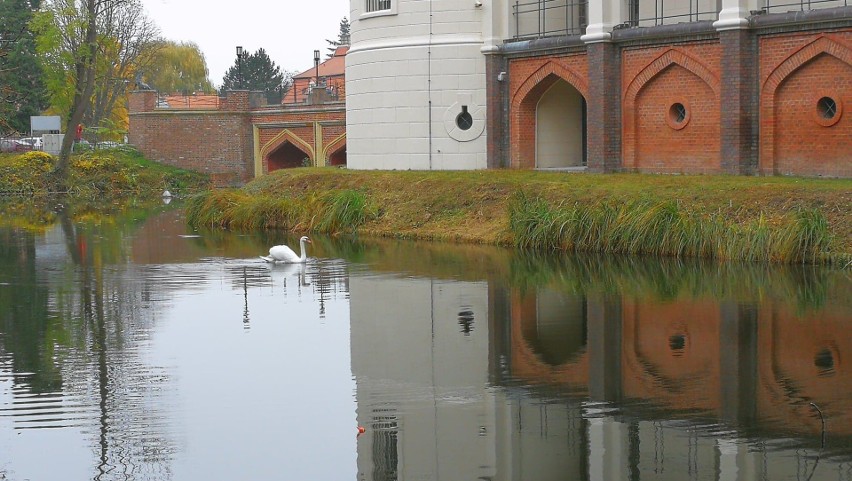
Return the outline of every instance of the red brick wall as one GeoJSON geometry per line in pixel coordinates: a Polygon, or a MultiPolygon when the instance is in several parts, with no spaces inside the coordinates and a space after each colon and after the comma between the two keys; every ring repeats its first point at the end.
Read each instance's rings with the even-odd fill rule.
{"type": "Polygon", "coordinates": [[[536,147],[536,107],[543,94],[559,79],[566,81],[579,91],[584,97],[588,98],[587,73],[587,62],[585,53],[565,56],[550,56],[510,60],[509,67],[511,73],[509,86],[510,104],[510,150],[511,168],[534,168],[536,147]]]}
{"type": "Polygon", "coordinates": [[[339,139],[345,131],[345,108],[342,102],[308,107],[268,108],[250,109],[249,91],[229,92],[217,110],[156,109],[156,92],[133,92],[130,99],[129,141],[152,160],[170,165],[210,173],[218,184],[243,183],[254,177],[254,145],[253,126],[257,124],[259,131],[259,148],[264,156],[262,162],[264,173],[268,172],[267,155],[287,141],[305,152],[315,164],[317,154],[327,157],[334,152],[325,150],[329,143],[335,142],[333,149],[345,148],[345,139],[339,139]],[[315,136],[317,123],[322,130],[322,144],[318,145],[315,136]],[[290,132],[285,136],[279,135],[286,131],[290,132]]]}
{"type": "Polygon", "coordinates": [[[719,74],[721,51],[719,43],[698,43],[698,44],[624,50],[623,55],[623,168],[650,172],[688,172],[695,173],[721,171],[720,140],[720,123],[719,74]],[[686,107],[687,117],[681,124],[672,120],[672,106],[677,103],[686,107]]]}
{"type": "Polygon", "coordinates": [[[247,114],[236,112],[172,112],[164,110],[155,112],[131,113],[129,127],[129,141],[138,148],[149,159],[173,166],[195,170],[211,174],[230,174],[240,181],[245,181],[253,176],[251,129],[247,114]]]}
{"type": "Polygon", "coordinates": [[[793,34],[765,37],[760,40],[760,77],[761,81],[760,104],[761,145],[760,154],[760,171],[767,174],[852,177],[852,79],[852,30],[822,34],[793,34]],[[817,106],[821,97],[831,97],[840,109],[832,120],[819,117],[817,106]]]}

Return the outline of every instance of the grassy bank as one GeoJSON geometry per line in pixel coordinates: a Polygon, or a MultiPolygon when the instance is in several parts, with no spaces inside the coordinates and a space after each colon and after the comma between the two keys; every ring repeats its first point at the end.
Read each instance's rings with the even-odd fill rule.
{"type": "MultiPolygon", "coordinates": [[[[207,187],[209,181],[206,175],[195,172],[178,169],[149,161],[135,150],[110,149],[88,152],[72,156],[67,192],[60,193],[84,197],[159,196],[165,189],[174,193],[187,193],[197,191],[207,187]]],[[[0,194],[27,195],[57,194],[58,189],[56,179],[51,176],[57,158],[42,152],[28,152],[21,154],[0,154],[0,194]]]]}
{"type": "Polygon", "coordinates": [[[328,169],[294,169],[263,177],[241,189],[210,192],[191,200],[188,212],[190,222],[197,226],[243,229],[283,229],[298,232],[355,232],[370,235],[512,245],[543,250],[577,250],[781,262],[847,262],[852,256],[852,181],[769,177],[616,175],[570,174],[518,171],[451,172],[368,172],[328,169]]]}

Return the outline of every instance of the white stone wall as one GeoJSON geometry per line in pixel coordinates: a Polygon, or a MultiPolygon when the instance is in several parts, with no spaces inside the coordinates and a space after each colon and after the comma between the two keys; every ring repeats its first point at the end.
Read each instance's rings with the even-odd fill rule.
{"type": "Polygon", "coordinates": [[[354,169],[412,169],[417,170],[486,169],[485,96],[486,81],[483,31],[490,29],[491,6],[477,6],[475,0],[394,0],[392,11],[381,13],[364,13],[364,0],[351,0],[351,49],[346,57],[347,123],[347,165],[354,169]],[[456,118],[464,105],[472,116],[474,124],[467,131],[456,128],[456,118]]]}

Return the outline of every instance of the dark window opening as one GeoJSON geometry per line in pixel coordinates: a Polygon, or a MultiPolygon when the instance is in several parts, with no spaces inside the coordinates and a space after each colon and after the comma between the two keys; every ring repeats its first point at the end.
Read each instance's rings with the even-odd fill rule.
{"type": "Polygon", "coordinates": [[[466,131],[470,129],[473,125],[473,119],[471,115],[468,111],[468,106],[462,106],[462,111],[456,118],[456,124],[460,130],[466,131]]]}
{"type": "Polygon", "coordinates": [[[824,349],[817,353],[814,360],[814,364],[819,371],[819,375],[826,375],[832,373],[834,369],[834,357],[832,353],[829,349],[824,349]]]}
{"type": "Polygon", "coordinates": [[[671,106],[670,111],[670,116],[672,120],[675,124],[679,124],[683,123],[686,119],[687,115],[686,107],[681,103],[676,103],[671,106]]]}
{"type": "Polygon", "coordinates": [[[669,339],[669,347],[672,352],[676,355],[682,354],[686,346],[686,339],[685,335],[681,334],[674,334],[669,339]]]}
{"type": "Polygon", "coordinates": [[[833,119],[837,114],[837,104],[835,100],[829,97],[823,97],[819,99],[817,107],[820,117],[827,120],[833,119]]]}

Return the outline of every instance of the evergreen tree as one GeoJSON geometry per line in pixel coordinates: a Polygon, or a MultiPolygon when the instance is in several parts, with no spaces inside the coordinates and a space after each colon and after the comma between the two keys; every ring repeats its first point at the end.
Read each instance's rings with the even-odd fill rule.
{"type": "Polygon", "coordinates": [[[327,39],[326,42],[330,45],[329,49],[328,57],[332,57],[337,48],[338,47],[343,45],[350,46],[350,24],[347,17],[343,17],[340,22],[338,39],[336,41],[327,39]]]}
{"type": "Polygon", "coordinates": [[[43,81],[42,72],[35,49],[35,37],[28,27],[34,11],[39,7],[37,0],[0,0],[0,132],[29,132],[31,115],[40,115],[47,106],[47,95],[43,81]]]}
{"type": "Polygon", "coordinates": [[[242,90],[261,91],[265,92],[269,103],[279,103],[290,87],[292,74],[282,70],[269,58],[264,49],[260,48],[254,54],[250,54],[243,59],[235,60],[235,64],[226,72],[221,86],[222,90],[242,90]]]}

